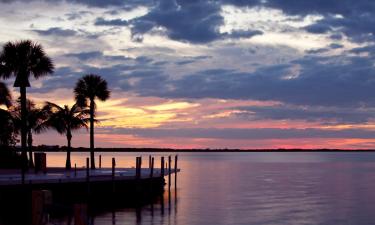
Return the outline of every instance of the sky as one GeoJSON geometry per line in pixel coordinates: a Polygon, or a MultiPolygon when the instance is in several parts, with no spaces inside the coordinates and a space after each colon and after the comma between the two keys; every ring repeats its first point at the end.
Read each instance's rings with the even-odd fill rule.
{"type": "MultiPolygon", "coordinates": [[[[220,148],[260,149],[265,148],[328,148],[361,149],[375,148],[375,1],[369,0],[206,0],[0,0],[0,46],[9,41],[30,39],[41,44],[56,66],[54,75],[36,80],[31,78],[31,86],[28,90],[28,97],[41,105],[47,100],[62,105],[74,105],[73,88],[78,79],[88,73],[98,74],[107,80],[111,92],[111,98],[105,102],[98,102],[97,117],[100,121],[95,130],[96,147],[220,148]]],[[[53,131],[34,136],[35,144],[66,145],[66,138],[53,131]]],[[[90,145],[87,130],[80,130],[73,134],[72,145],[76,147],[90,145]]],[[[18,98],[18,90],[13,89],[13,97],[18,98]]],[[[12,88],[13,80],[7,80],[8,85],[12,88]]]]}

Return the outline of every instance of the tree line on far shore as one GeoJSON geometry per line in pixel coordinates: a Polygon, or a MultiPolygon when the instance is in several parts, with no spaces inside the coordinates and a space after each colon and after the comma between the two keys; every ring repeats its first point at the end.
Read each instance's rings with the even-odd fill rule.
{"type": "Polygon", "coordinates": [[[96,108],[96,100],[105,101],[110,97],[110,93],[107,83],[101,76],[93,74],[88,74],[79,79],[74,87],[75,104],[71,106],[66,105],[62,106],[51,102],[45,102],[42,107],[37,107],[32,100],[27,98],[26,90],[30,85],[29,79],[31,75],[36,79],[53,74],[55,66],[52,60],[45,52],[41,45],[29,40],[24,40],[15,42],[7,42],[3,47],[0,53],[0,78],[5,79],[15,77],[14,87],[20,88],[20,98],[13,99],[10,91],[4,82],[0,82],[0,111],[0,146],[6,147],[13,146],[19,141],[18,137],[20,136],[21,149],[22,169],[26,169],[34,166],[32,154],[33,134],[38,134],[49,129],[54,129],[59,133],[66,136],[67,142],[67,146],[66,169],[71,169],[71,161],[70,156],[71,150],[72,132],[81,128],[85,128],[90,130],[90,159],[91,169],[95,169],[94,146],[94,128],[96,108]]]}

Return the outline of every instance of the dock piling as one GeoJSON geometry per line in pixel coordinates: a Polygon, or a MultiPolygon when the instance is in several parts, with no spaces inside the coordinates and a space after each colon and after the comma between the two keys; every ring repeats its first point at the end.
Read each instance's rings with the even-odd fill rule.
{"type": "Polygon", "coordinates": [[[89,162],[89,158],[87,156],[86,161],[86,178],[88,182],[89,180],[89,171],[90,167],[89,164],[90,166],[89,162]]]}
{"type": "Polygon", "coordinates": [[[136,157],[136,169],[135,173],[136,171],[135,175],[137,179],[140,177],[140,170],[141,158],[140,157],[136,157]]]}
{"type": "Polygon", "coordinates": [[[90,194],[90,181],[89,177],[90,173],[89,174],[90,168],[89,159],[87,156],[86,161],[86,175],[87,191],[88,198],[90,194]]]}
{"type": "Polygon", "coordinates": [[[135,157],[135,178],[138,178],[138,173],[139,161],[139,157],[137,157],[139,156],[135,157]]]}
{"type": "Polygon", "coordinates": [[[149,156],[149,167],[151,170],[151,158],[152,158],[150,154],[149,156]]]}
{"type": "Polygon", "coordinates": [[[116,162],[114,156],[112,159],[112,179],[114,179],[115,174],[115,170],[116,162]]]}
{"type": "Polygon", "coordinates": [[[142,156],[140,156],[139,159],[139,175],[138,173],[139,178],[141,178],[141,174],[142,162],[142,156]]]}
{"type": "Polygon", "coordinates": [[[153,176],[154,164],[154,157],[151,158],[150,169],[150,178],[154,177],[153,176]]]}
{"type": "Polygon", "coordinates": [[[160,171],[161,175],[160,173],[161,177],[164,177],[164,164],[165,166],[164,161],[164,157],[161,157],[161,173],[160,171]]]}
{"type": "Polygon", "coordinates": [[[115,169],[116,163],[115,158],[112,158],[112,191],[114,194],[115,190],[115,169]]]}
{"type": "Polygon", "coordinates": [[[169,154],[168,159],[168,186],[169,190],[171,186],[171,165],[172,159],[171,161],[171,157],[169,154]]]}
{"type": "Polygon", "coordinates": [[[99,155],[99,169],[101,169],[102,161],[102,157],[103,156],[99,155]]]}
{"type": "Polygon", "coordinates": [[[75,162],[74,167],[74,174],[76,178],[77,175],[77,166],[75,162]]]}
{"type": "Polygon", "coordinates": [[[175,155],[174,167],[175,177],[174,182],[175,180],[175,190],[177,187],[177,176],[178,164],[177,166],[178,159],[178,155],[175,155]]]}

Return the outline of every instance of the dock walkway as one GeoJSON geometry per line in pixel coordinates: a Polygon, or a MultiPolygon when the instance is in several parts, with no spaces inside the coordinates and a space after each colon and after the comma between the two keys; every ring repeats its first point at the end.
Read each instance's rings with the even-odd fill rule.
{"type": "MultiPolygon", "coordinates": [[[[88,178],[90,182],[101,181],[111,181],[113,178],[117,181],[124,180],[144,179],[151,178],[151,169],[147,168],[142,168],[139,179],[136,176],[136,168],[116,168],[114,172],[114,178],[112,176],[112,168],[104,168],[92,170],[89,170],[89,177],[87,177],[87,169],[77,169],[76,173],[73,169],[68,171],[63,168],[49,168],[47,173],[43,173],[41,172],[36,174],[31,172],[25,175],[25,184],[42,184],[65,183],[77,183],[86,182],[88,178]]],[[[0,174],[0,186],[17,185],[22,184],[22,178],[20,173],[15,171],[9,171],[7,174],[4,170],[0,174]]],[[[162,176],[160,168],[154,168],[152,177],[160,177],[162,176]]],[[[164,172],[164,176],[168,176],[170,172],[166,169],[164,172]]],[[[175,169],[171,169],[171,174],[176,173],[175,169]]],[[[181,170],[177,169],[177,173],[181,170]]]]}

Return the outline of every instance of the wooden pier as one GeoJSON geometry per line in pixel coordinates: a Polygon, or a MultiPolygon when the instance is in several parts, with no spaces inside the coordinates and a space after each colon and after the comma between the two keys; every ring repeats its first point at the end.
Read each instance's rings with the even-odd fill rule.
{"type": "Polygon", "coordinates": [[[76,164],[72,170],[65,170],[65,168],[48,168],[37,173],[31,171],[22,175],[19,171],[13,170],[2,170],[0,173],[0,201],[11,199],[15,200],[19,194],[30,193],[35,190],[47,190],[52,192],[53,198],[59,202],[76,202],[89,201],[101,203],[108,201],[122,201],[122,203],[144,202],[153,196],[158,195],[164,191],[165,179],[167,175],[169,183],[168,187],[170,188],[171,178],[172,174],[176,174],[180,171],[176,164],[174,169],[171,168],[169,159],[168,165],[168,169],[165,169],[164,161],[164,157],[159,158],[161,163],[160,168],[154,168],[154,157],[150,156],[148,168],[142,168],[142,157],[136,157],[136,168],[117,168],[115,158],[112,158],[112,168],[101,168],[101,163],[99,163],[99,169],[89,169],[88,163],[86,168],[77,169],[76,164]]]}

